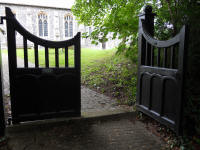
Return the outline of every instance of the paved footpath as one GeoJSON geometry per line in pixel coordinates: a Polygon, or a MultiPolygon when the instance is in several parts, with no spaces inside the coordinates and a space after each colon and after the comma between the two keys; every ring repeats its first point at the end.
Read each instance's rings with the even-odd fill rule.
{"type": "MultiPolygon", "coordinates": [[[[82,100],[82,117],[78,118],[68,118],[54,119],[43,121],[25,123],[18,125],[12,126],[8,126],[6,130],[7,141],[6,144],[0,144],[0,150],[160,150],[164,147],[164,143],[158,137],[154,135],[146,129],[144,124],[136,120],[136,114],[133,112],[127,112],[130,110],[128,108],[117,106],[115,100],[112,100],[108,97],[91,90],[85,87],[81,87],[82,100]]],[[[8,70],[6,73],[6,60],[7,56],[3,53],[4,77],[4,90],[6,94],[9,94],[9,87],[8,70]]],[[[5,100],[6,105],[9,105],[9,95],[5,100]]],[[[19,60],[22,62],[21,64],[23,64],[23,60],[19,60]]]]}
{"type": "Polygon", "coordinates": [[[164,147],[164,143],[156,136],[149,132],[144,126],[144,124],[134,119],[135,117],[134,113],[129,113],[123,114],[109,116],[105,117],[85,118],[80,118],[64,120],[59,120],[46,122],[34,123],[36,124],[31,123],[13,127],[9,127],[7,130],[7,134],[8,140],[6,145],[0,147],[0,150],[160,150],[164,147]]]}

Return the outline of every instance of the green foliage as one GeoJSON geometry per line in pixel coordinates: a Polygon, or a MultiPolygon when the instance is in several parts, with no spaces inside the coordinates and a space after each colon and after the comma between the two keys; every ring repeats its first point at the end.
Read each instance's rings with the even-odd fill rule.
{"type": "Polygon", "coordinates": [[[88,26],[92,26],[94,27],[93,31],[90,35],[87,33],[83,33],[84,37],[90,38],[93,40],[92,43],[95,44],[99,42],[104,42],[108,40],[108,35],[110,31],[112,34],[112,39],[118,38],[122,41],[119,46],[118,48],[118,52],[122,52],[123,53],[134,61],[135,57],[133,56],[136,52],[137,54],[137,42],[138,20],[138,15],[140,12],[145,3],[145,0],[138,0],[134,1],[130,0],[126,1],[122,0],[109,0],[111,1],[103,0],[76,0],[75,4],[72,8],[73,14],[76,16],[80,23],[84,24],[88,26]]]}
{"type": "Polygon", "coordinates": [[[194,10],[191,10],[191,5],[197,5],[195,0],[125,0],[80,0],[76,0],[75,4],[72,8],[72,12],[77,18],[78,22],[89,26],[93,26],[94,28],[93,32],[90,34],[87,32],[82,35],[87,38],[91,38],[93,44],[98,44],[98,42],[106,42],[108,39],[108,35],[111,31],[112,35],[112,39],[118,38],[122,40],[118,47],[118,53],[123,53],[129,58],[134,61],[137,57],[133,56],[137,53],[137,45],[138,23],[138,16],[142,11],[145,5],[149,4],[153,6],[153,10],[157,15],[155,23],[155,34],[157,38],[161,40],[165,40],[173,36],[178,33],[183,24],[185,24],[194,12],[194,10]]]}
{"type": "Polygon", "coordinates": [[[131,105],[135,104],[136,98],[136,81],[137,77],[136,75],[137,71],[136,66],[131,61],[126,59],[124,56],[120,55],[116,55],[112,54],[114,55],[108,57],[105,59],[99,60],[98,63],[95,63],[90,66],[88,66],[87,73],[82,74],[82,84],[83,84],[89,87],[107,95],[116,98],[119,104],[124,104],[131,105]]]}
{"type": "MultiPolygon", "coordinates": [[[[150,4],[153,6],[153,10],[157,15],[155,21],[155,35],[157,39],[164,40],[168,39],[174,36],[179,32],[181,27],[185,24],[189,24],[190,30],[189,36],[190,38],[188,47],[187,62],[187,70],[185,74],[186,79],[184,83],[184,97],[186,104],[184,108],[184,120],[186,128],[184,128],[186,137],[191,140],[190,135],[194,135],[193,138],[198,139],[200,138],[200,110],[199,112],[200,104],[200,73],[199,69],[200,61],[200,53],[199,49],[200,45],[200,37],[199,39],[200,31],[200,2],[196,0],[125,0],[81,0],[77,0],[72,10],[74,14],[77,18],[79,22],[89,26],[94,26],[94,30],[90,36],[86,32],[86,37],[93,39],[93,43],[101,42],[107,40],[108,33],[112,31],[112,39],[118,38],[122,41],[118,48],[118,53],[123,53],[133,61],[137,60],[137,50],[138,18],[138,14],[141,12],[145,5],[150,4]]],[[[181,149],[189,149],[184,143],[181,149]]],[[[200,141],[199,140],[194,140],[193,146],[200,141]]]]}

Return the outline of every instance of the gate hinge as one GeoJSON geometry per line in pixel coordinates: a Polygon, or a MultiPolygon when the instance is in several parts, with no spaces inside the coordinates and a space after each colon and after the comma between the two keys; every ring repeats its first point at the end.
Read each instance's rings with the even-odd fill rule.
{"type": "Polygon", "coordinates": [[[3,20],[6,19],[6,16],[0,16],[0,24],[3,24],[3,20]]]}

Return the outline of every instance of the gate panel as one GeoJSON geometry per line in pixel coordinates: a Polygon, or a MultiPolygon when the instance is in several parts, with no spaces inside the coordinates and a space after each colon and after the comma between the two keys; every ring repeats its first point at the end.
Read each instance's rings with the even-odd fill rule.
{"type": "Polygon", "coordinates": [[[81,106],[80,101],[80,32],[73,38],[69,40],[55,42],[42,39],[35,36],[30,33],[20,25],[9,8],[6,8],[7,29],[8,41],[9,72],[10,74],[10,92],[11,96],[12,116],[13,123],[18,123],[23,121],[27,121],[67,116],[80,116],[80,110],[81,106]],[[24,60],[24,67],[18,67],[17,64],[16,33],[21,35],[23,40],[24,60]],[[33,43],[34,50],[35,64],[33,67],[28,65],[28,55],[29,51],[28,46],[29,41],[33,43]],[[69,47],[74,46],[74,66],[69,68],[68,61],[68,53],[69,47]],[[39,50],[41,46],[44,47],[45,57],[45,67],[39,66],[39,50]],[[55,50],[55,67],[50,67],[49,60],[49,54],[50,48],[55,50]],[[65,66],[61,67],[59,64],[59,50],[61,47],[64,51],[65,57],[65,66]]]}
{"type": "Polygon", "coordinates": [[[176,132],[177,134],[181,134],[181,118],[183,98],[182,95],[184,68],[184,62],[186,43],[185,39],[186,35],[186,25],[181,29],[180,33],[173,38],[169,40],[165,41],[160,41],[153,38],[153,25],[154,15],[156,15],[152,13],[152,8],[147,7],[145,11],[146,14],[140,16],[139,27],[139,41],[138,45],[139,49],[138,75],[137,104],[137,109],[152,117],[162,123],[166,125],[176,132]]]}
{"type": "MultiPolygon", "coordinates": [[[[4,96],[3,91],[4,93],[3,88],[3,78],[2,74],[3,76],[2,68],[2,64],[1,49],[1,35],[0,37],[0,140],[2,140],[2,137],[5,136],[5,120],[4,111],[4,107],[3,94],[4,96]]],[[[3,19],[4,18],[0,17],[0,24],[3,24],[3,19]]],[[[0,30],[0,34],[4,34],[4,31],[2,30],[0,30]]]]}

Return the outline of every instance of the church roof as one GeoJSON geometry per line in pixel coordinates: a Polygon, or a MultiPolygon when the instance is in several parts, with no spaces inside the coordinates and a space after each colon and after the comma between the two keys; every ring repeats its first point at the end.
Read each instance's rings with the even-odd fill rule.
{"type": "Polygon", "coordinates": [[[74,0],[0,0],[0,5],[1,3],[8,4],[12,4],[19,5],[30,6],[43,7],[56,8],[67,9],[71,9],[72,6],[74,2],[74,0]]]}

